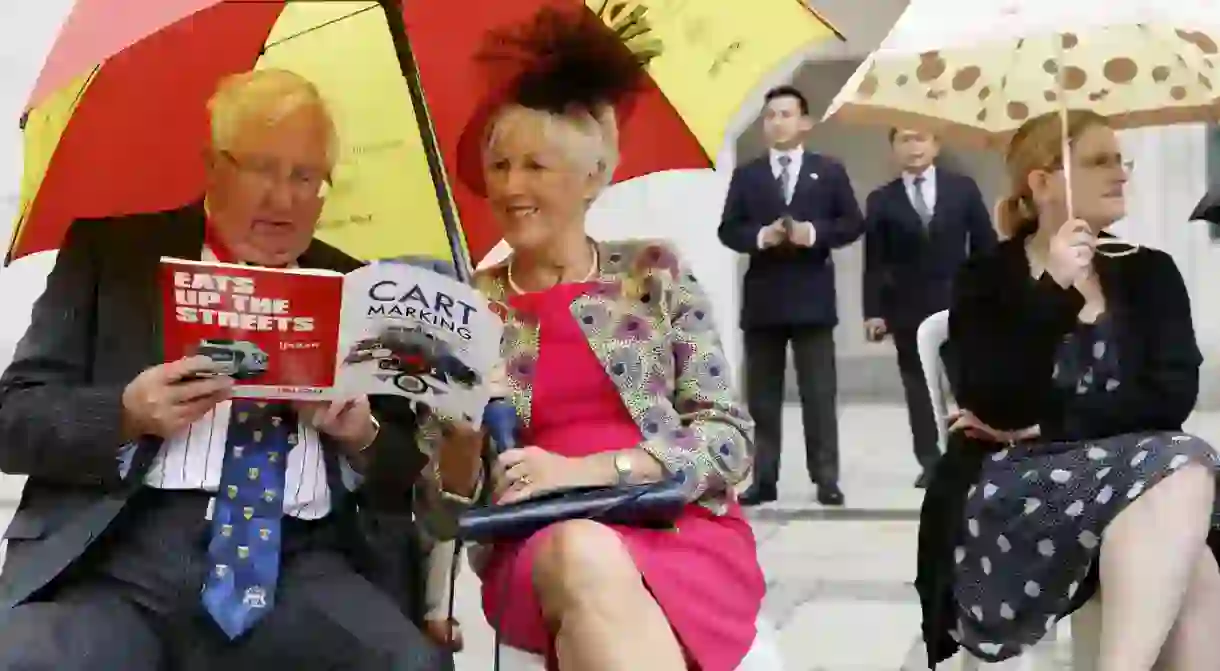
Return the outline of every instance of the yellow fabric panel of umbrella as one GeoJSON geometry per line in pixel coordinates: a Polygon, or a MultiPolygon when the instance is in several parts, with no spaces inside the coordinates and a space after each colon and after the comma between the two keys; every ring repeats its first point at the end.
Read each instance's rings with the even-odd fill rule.
{"type": "Polygon", "coordinates": [[[341,4],[300,2],[287,4],[267,39],[268,48],[256,67],[291,69],[315,83],[332,108],[343,149],[319,224],[319,237],[360,259],[386,257],[386,250],[444,258],[449,256],[449,247],[424,154],[414,110],[381,9],[355,13],[341,4]],[[406,226],[401,224],[414,221],[438,222],[431,226],[406,226]],[[367,229],[374,222],[384,222],[373,235],[367,229]]]}
{"type": "Polygon", "coordinates": [[[801,0],[586,0],[586,4],[614,26],[614,16],[625,16],[639,9],[650,30],[648,34],[626,42],[638,52],[647,50],[650,44],[664,45],[660,54],[649,61],[649,73],[711,157],[718,155],[727,138],[728,126],[749,96],[778,64],[806,46],[830,38],[845,39],[833,26],[801,0]]]}
{"type": "Polygon", "coordinates": [[[1066,107],[1089,109],[1110,118],[1116,128],[1135,127],[1216,119],[1220,97],[1220,73],[1216,69],[1217,35],[1162,26],[1129,24],[1094,30],[1081,35],[1069,32],[997,43],[980,36],[978,44],[914,53],[877,52],[857,71],[833,105],[826,118],[848,122],[924,128],[938,132],[950,140],[975,145],[1001,145],[1027,119],[1066,107]],[[1060,57],[1064,62],[1060,87],[1060,57]]]}

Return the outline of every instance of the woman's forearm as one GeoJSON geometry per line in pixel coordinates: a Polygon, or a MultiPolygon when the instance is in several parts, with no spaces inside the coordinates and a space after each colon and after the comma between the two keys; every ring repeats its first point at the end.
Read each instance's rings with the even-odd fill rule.
{"type": "Polygon", "coordinates": [[[591,455],[580,459],[586,473],[585,479],[590,486],[600,486],[618,484],[620,480],[620,468],[616,461],[624,462],[628,474],[627,483],[633,484],[659,481],[666,476],[666,470],[660,462],[645,450],[638,448],[633,448],[625,450],[608,452],[591,455]]]}

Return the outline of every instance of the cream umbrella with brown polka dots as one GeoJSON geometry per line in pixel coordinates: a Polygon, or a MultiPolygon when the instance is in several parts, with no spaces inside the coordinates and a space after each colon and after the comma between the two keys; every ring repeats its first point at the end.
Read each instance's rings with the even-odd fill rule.
{"type": "Polygon", "coordinates": [[[1135,0],[913,0],[878,50],[868,57],[833,102],[825,117],[839,121],[933,130],[950,142],[995,146],[1003,143],[1026,119],[1068,108],[1088,109],[1108,117],[1116,129],[1209,120],[1220,117],[1220,3],[1216,0],[1169,0],[1157,3],[1135,0]]]}

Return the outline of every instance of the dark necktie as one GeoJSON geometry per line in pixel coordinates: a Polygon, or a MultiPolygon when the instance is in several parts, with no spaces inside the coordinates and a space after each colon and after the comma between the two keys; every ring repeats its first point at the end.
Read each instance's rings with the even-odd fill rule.
{"type": "Polygon", "coordinates": [[[922,187],[926,179],[923,175],[913,178],[913,188],[912,205],[923,224],[927,226],[931,220],[932,214],[924,195],[922,187]]]}
{"type": "Polygon", "coordinates": [[[220,483],[214,505],[208,554],[211,570],[205,582],[202,598],[205,609],[232,640],[245,633],[273,607],[280,563],[281,533],[287,454],[298,441],[296,416],[287,405],[244,400],[233,400],[220,483]]]}
{"type": "Polygon", "coordinates": [[[780,191],[781,197],[786,206],[790,202],[791,178],[789,168],[792,160],[790,156],[786,155],[780,155],[778,159],[780,170],[776,180],[780,191]]]}

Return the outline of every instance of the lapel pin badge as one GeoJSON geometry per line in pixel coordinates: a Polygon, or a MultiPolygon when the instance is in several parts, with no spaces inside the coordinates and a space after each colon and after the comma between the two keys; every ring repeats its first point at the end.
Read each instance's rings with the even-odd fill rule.
{"type": "Polygon", "coordinates": [[[819,179],[819,175],[815,172],[811,172],[810,174],[810,178],[814,180],[818,180],[819,179]]]}

